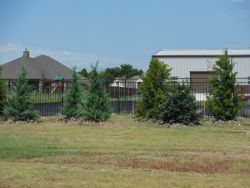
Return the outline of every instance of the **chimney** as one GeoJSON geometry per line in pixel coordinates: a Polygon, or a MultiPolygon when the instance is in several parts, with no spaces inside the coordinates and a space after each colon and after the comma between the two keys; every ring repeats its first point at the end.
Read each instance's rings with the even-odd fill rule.
{"type": "Polygon", "coordinates": [[[29,52],[27,48],[25,48],[25,50],[23,52],[23,57],[25,58],[29,58],[29,52]]]}

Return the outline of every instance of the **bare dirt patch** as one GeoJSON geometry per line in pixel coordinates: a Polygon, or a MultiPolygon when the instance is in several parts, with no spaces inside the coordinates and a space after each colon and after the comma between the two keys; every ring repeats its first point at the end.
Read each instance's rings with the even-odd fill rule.
{"type": "Polygon", "coordinates": [[[45,123],[58,123],[62,125],[77,125],[94,126],[110,126],[112,124],[111,120],[107,120],[106,122],[97,122],[89,121],[85,121],[81,119],[72,118],[68,119],[67,119],[62,116],[54,116],[50,117],[42,117],[40,120],[40,122],[45,123]]]}

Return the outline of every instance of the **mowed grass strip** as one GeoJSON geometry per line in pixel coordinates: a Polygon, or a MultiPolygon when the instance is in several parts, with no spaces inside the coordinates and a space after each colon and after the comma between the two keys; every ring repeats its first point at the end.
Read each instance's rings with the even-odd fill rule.
{"type": "Polygon", "coordinates": [[[244,125],[215,126],[205,122],[201,125],[193,127],[177,126],[173,128],[162,127],[156,124],[138,122],[130,116],[120,116],[114,115],[109,122],[96,125],[75,122],[64,123],[55,118],[46,118],[37,124],[8,124],[1,121],[0,130],[0,187],[250,187],[250,128],[248,120],[244,120],[244,125]]]}

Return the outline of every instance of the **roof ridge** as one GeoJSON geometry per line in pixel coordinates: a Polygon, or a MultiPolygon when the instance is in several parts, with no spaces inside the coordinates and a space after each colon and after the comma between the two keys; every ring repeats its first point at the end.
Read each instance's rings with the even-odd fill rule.
{"type": "MultiPolygon", "coordinates": [[[[159,51],[153,55],[153,57],[162,56],[218,56],[223,55],[224,50],[222,49],[206,50],[198,49],[200,50],[194,49],[191,49],[187,50],[163,50],[159,51]]],[[[250,49],[227,49],[229,57],[230,56],[250,56],[250,49]]]]}
{"type": "Polygon", "coordinates": [[[36,57],[31,57],[27,58],[23,57],[24,56],[15,59],[7,63],[3,64],[3,72],[2,77],[6,79],[16,79],[18,74],[18,72],[21,67],[23,62],[24,66],[25,66],[28,73],[27,78],[30,79],[47,79],[54,80],[56,76],[60,75],[61,76],[66,80],[71,79],[72,71],[70,68],[53,58],[49,56],[43,54],[36,57]]]}

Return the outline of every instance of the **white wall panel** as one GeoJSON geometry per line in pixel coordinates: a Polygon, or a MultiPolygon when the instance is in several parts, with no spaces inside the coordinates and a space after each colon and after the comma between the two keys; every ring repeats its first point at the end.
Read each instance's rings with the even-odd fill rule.
{"type": "MultiPolygon", "coordinates": [[[[211,71],[213,65],[218,58],[212,57],[161,57],[158,59],[169,65],[172,69],[171,76],[177,76],[180,78],[190,77],[190,71],[211,71]]],[[[246,78],[246,77],[250,76],[250,57],[233,57],[232,60],[235,64],[235,68],[234,70],[238,72],[237,78],[238,77],[242,77],[246,78]]]]}

